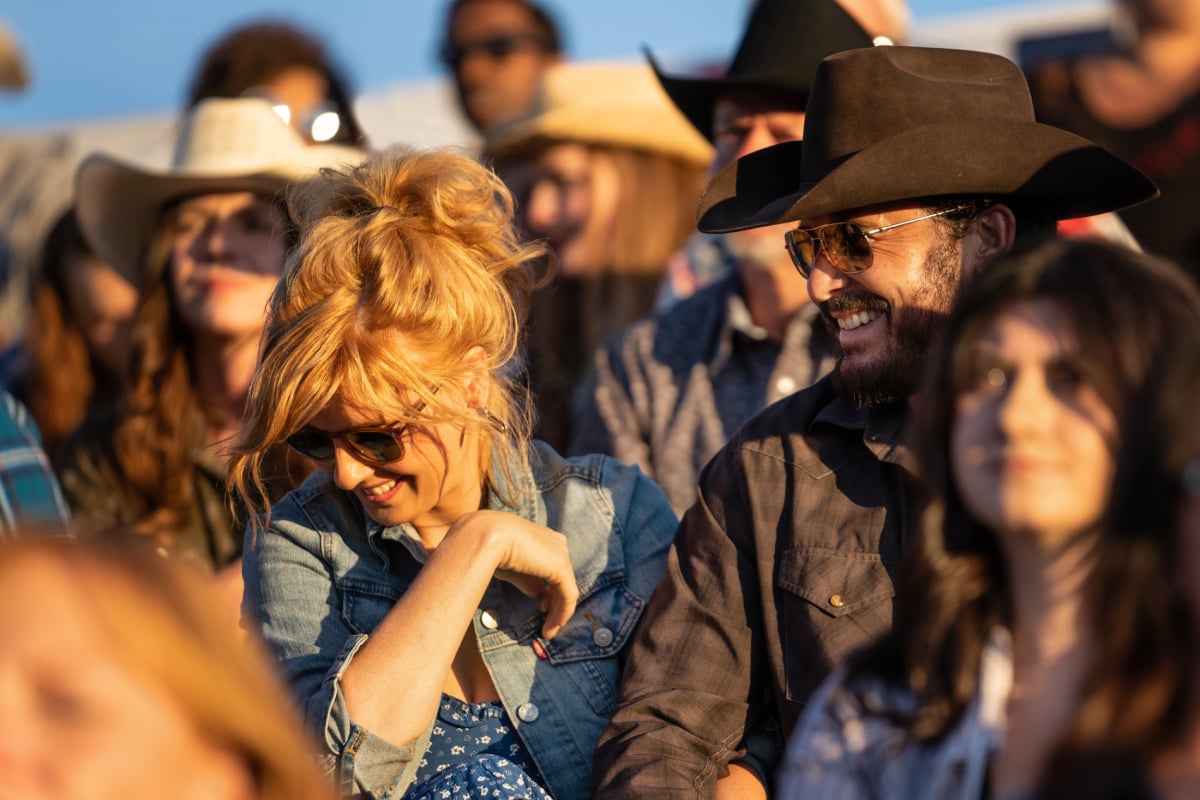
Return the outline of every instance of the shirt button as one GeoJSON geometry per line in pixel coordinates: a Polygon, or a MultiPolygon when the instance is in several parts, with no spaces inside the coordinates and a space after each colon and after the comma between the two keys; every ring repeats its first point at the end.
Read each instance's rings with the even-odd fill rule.
{"type": "Polygon", "coordinates": [[[829,599],[829,603],[832,607],[837,608],[841,608],[845,605],[845,601],[842,595],[838,594],[833,594],[829,599]]]}
{"type": "Polygon", "coordinates": [[[534,703],[528,702],[520,705],[517,710],[517,715],[520,720],[527,723],[531,723],[537,720],[539,713],[538,707],[534,703]]]}
{"type": "Polygon", "coordinates": [[[609,646],[613,643],[614,637],[613,633],[608,627],[602,627],[595,630],[593,634],[593,641],[598,647],[605,648],[609,646]]]}
{"type": "Polygon", "coordinates": [[[782,395],[787,395],[795,392],[798,387],[796,380],[791,377],[786,375],[780,377],[776,382],[776,390],[782,395]]]}
{"type": "Polygon", "coordinates": [[[483,627],[490,630],[495,630],[498,626],[498,622],[491,612],[487,611],[483,611],[480,617],[480,621],[483,627]]]}

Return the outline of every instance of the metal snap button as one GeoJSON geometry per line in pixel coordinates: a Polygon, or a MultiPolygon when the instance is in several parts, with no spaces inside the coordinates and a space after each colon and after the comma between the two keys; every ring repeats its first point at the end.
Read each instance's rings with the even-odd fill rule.
{"type": "Polygon", "coordinates": [[[539,716],[539,709],[534,703],[528,702],[520,705],[517,710],[517,717],[524,722],[529,723],[536,721],[539,716]]]}
{"type": "Polygon", "coordinates": [[[832,607],[837,608],[841,608],[845,605],[845,601],[841,594],[833,594],[829,599],[829,603],[832,607]]]}
{"type": "Polygon", "coordinates": [[[483,627],[490,630],[495,630],[499,625],[498,621],[492,613],[488,611],[483,611],[480,616],[480,621],[483,627]]]}
{"type": "Polygon", "coordinates": [[[614,635],[610,628],[604,627],[596,629],[593,634],[593,640],[596,646],[604,648],[610,646],[614,640],[614,635]]]}

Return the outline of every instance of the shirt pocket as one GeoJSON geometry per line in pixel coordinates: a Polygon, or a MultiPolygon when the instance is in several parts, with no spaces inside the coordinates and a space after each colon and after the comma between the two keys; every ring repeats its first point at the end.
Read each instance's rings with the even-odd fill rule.
{"type": "Polygon", "coordinates": [[[575,612],[555,637],[549,640],[539,637],[538,642],[549,664],[571,681],[577,691],[585,697],[595,713],[608,718],[615,709],[618,692],[619,670],[617,657],[628,642],[644,607],[644,601],[629,590],[625,583],[623,572],[601,576],[578,602],[575,612]]]}
{"type": "Polygon", "coordinates": [[[355,633],[369,635],[395,605],[401,595],[399,588],[383,583],[358,579],[345,579],[338,584],[341,606],[341,616],[344,623],[355,633]]]}
{"type": "Polygon", "coordinates": [[[822,548],[797,548],[782,552],[779,557],[776,579],[779,597],[788,699],[802,704],[830,670],[841,663],[847,653],[871,642],[891,628],[894,587],[889,565],[876,553],[848,552],[822,548]]]}

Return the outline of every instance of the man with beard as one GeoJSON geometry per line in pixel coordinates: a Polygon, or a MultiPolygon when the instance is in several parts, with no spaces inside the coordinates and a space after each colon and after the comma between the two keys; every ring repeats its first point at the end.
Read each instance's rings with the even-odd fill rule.
{"type": "Polygon", "coordinates": [[[1153,197],[1157,189],[1140,172],[1086,139],[1035,122],[1027,85],[1015,64],[991,54],[912,47],[875,47],[827,57],[817,69],[801,142],[784,143],[744,157],[714,178],[701,202],[700,229],[714,232],[790,222],[785,245],[835,339],[839,357],[834,374],[780,401],[749,421],[700,475],[699,499],[681,521],[662,582],[642,618],[624,672],[618,709],[595,753],[595,797],[709,797],[731,761],[751,767],[768,786],[775,761],[763,735],[777,725],[782,738],[789,734],[813,688],[851,650],[868,643],[891,625],[892,574],[914,525],[919,499],[913,492],[903,428],[920,382],[924,353],[941,325],[959,285],[1022,240],[1052,233],[1054,220],[1116,210],[1153,197]]]}
{"type": "MultiPolygon", "coordinates": [[[[696,500],[696,482],[702,468],[742,423],[774,401],[814,382],[833,367],[831,342],[781,242],[783,228],[768,227],[729,233],[715,242],[733,273],[654,316],[633,325],[597,352],[590,384],[585,387],[572,426],[571,454],[604,453],[638,466],[662,487],[679,515],[696,500]]],[[[871,46],[872,38],[836,0],[762,0],[755,9],[726,75],[712,79],[667,76],[655,67],[660,82],[677,107],[715,145],[714,174],[748,153],[802,136],[805,106],[812,87],[812,75],[821,59],[837,51],[871,46]]],[[[879,5],[853,0],[858,7],[879,5]]]]}

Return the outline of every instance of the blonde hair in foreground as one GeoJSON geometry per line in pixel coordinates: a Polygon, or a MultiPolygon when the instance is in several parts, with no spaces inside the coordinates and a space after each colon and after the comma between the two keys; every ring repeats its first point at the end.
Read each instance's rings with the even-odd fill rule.
{"type": "MultiPolygon", "coordinates": [[[[130,536],[80,541],[27,537],[0,543],[0,588],[39,564],[50,565],[71,588],[81,623],[91,628],[116,653],[124,668],[174,701],[202,735],[215,746],[239,759],[254,778],[256,800],[333,800],[333,789],[319,774],[312,746],[270,657],[255,639],[244,637],[214,603],[211,580],[197,568],[159,558],[143,540],[130,536]]],[[[3,602],[12,604],[29,598],[6,597],[3,602]]],[[[62,591],[65,586],[51,586],[46,591],[62,591]]]]}
{"type": "Polygon", "coordinates": [[[336,397],[359,408],[376,409],[394,420],[421,424],[450,423],[481,432],[481,478],[494,487],[491,465],[492,444],[507,435],[518,447],[498,449],[501,470],[510,478],[522,465],[530,428],[524,399],[511,371],[534,282],[534,262],[546,254],[543,245],[522,245],[513,228],[512,198],[496,175],[464,154],[446,150],[422,151],[399,149],[377,154],[359,166],[327,171],[292,190],[288,207],[300,230],[300,244],[289,256],[284,275],[270,303],[259,368],[249,394],[245,419],[232,451],[230,482],[251,509],[268,512],[260,471],[265,451],[305,425],[336,397]],[[478,346],[488,378],[488,412],[508,427],[503,434],[483,416],[466,407],[463,390],[464,358],[478,346]]]}

